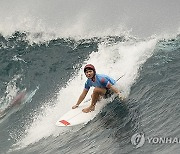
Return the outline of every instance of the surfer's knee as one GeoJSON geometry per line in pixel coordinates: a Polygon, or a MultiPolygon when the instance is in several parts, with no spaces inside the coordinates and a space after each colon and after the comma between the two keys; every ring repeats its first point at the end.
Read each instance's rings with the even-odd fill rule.
{"type": "Polygon", "coordinates": [[[95,87],[93,91],[93,93],[99,93],[100,92],[100,88],[96,87],[95,87]]]}
{"type": "Polygon", "coordinates": [[[93,91],[93,94],[100,94],[101,95],[105,93],[107,91],[105,89],[97,87],[95,87],[93,91]]]}

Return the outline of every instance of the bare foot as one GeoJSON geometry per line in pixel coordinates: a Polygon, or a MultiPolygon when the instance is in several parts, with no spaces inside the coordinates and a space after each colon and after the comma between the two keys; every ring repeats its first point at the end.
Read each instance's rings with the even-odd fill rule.
{"type": "Polygon", "coordinates": [[[95,110],[95,106],[90,106],[88,107],[83,109],[82,111],[85,113],[87,113],[95,110]]]}
{"type": "Polygon", "coordinates": [[[80,105],[76,105],[72,106],[72,109],[74,109],[78,107],[80,105]]]}

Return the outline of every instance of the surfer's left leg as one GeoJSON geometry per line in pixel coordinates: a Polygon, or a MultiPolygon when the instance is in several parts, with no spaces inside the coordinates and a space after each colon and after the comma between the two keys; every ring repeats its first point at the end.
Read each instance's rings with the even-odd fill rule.
{"type": "MultiPolygon", "coordinates": [[[[96,100],[99,101],[104,97],[102,96],[98,96],[100,97],[96,100]]],[[[93,95],[92,93],[91,96],[91,100],[93,96],[93,95]]]]}
{"type": "Polygon", "coordinates": [[[95,110],[95,106],[97,102],[100,98],[100,97],[105,95],[106,91],[106,89],[104,88],[95,87],[93,91],[91,105],[88,107],[82,110],[83,112],[87,113],[95,110]]]}

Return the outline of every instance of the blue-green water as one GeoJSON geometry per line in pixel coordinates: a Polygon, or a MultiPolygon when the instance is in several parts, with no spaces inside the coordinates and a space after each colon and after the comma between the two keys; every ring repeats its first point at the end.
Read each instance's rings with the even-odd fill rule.
{"type": "Polygon", "coordinates": [[[180,137],[179,122],[180,115],[179,109],[180,91],[179,87],[180,83],[179,74],[180,60],[180,40],[179,35],[173,38],[165,39],[137,40],[123,37],[112,37],[87,39],[76,41],[72,39],[65,39],[61,38],[49,41],[43,44],[29,44],[25,33],[16,32],[8,38],[1,37],[1,47],[0,51],[1,55],[1,74],[1,107],[6,106],[11,100],[9,96],[18,92],[26,88],[28,92],[37,89],[30,102],[26,104],[18,112],[13,113],[0,124],[0,149],[1,153],[86,153],[141,153],[142,150],[145,153],[179,153],[179,144],[155,144],[146,142],[143,146],[137,149],[130,143],[132,135],[139,132],[143,132],[148,137],[180,137]],[[69,130],[55,127],[56,120],[74,104],[78,96],[82,90],[85,79],[82,68],[85,64],[90,62],[93,63],[98,71],[117,78],[123,74],[126,74],[118,83],[120,88],[128,98],[127,102],[123,104],[116,99],[106,106],[102,110],[95,118],[84,126],[79,126],[69,130]]]}
{"type": "MultiPolygon", "coordinates": [[[[163,3],[159,1],[152,3],[142,1],[141,3],[131,2],[123,2],[114,0],[112,4],[107,1],[97,1],[95,6],[92,1],[61,2],[53,1],[45,1],[38,1],[36,5],[30,1],[14,1],[10,3],[5,1],[0,2],[2,7],[0,12],[0,154],[76,154],[90,153],[107,154],[137,154],[141,153],[150,154],[179,154],[180,150],[180,79],[180,36],[177,29],[178,17],[178,2],[171,1],[171,4],[167,1],[163,3]],[[55,125],[58,118],[68,111],[76,102],[83,89],[86,78],[83,71],[83,67],[88,63],[92,63],[96,68],[97,73],[108,75],[115,79],[124,76],[117,82],[117,86],[127,98],[125,103],[119,101],[119,99],[105,100],[105,107],[90,121],[86,124],[71,128],[60,128],[55,125]],[[7,108],[11,105],[11,101],[22,91],[26,91],[26,96],[21,105],[17,107],[7,108]],[[8,111],[5,116],[3,112],[8,111]],[[151,10],[149,13],[147,9],[151,10]]],[[[92,90],[91,88],[86,99],[90,97],[92,90]]]]}

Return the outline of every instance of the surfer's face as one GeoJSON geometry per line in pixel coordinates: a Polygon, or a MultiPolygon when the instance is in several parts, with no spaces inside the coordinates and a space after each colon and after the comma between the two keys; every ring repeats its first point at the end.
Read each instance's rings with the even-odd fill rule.
{"type": "Polygon", "coordinates": [[[94,71],[92,70],[86,70],[85,74],[87,78],[91,79],[92,78],[94,77],[94,71]]]}

